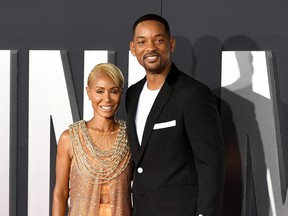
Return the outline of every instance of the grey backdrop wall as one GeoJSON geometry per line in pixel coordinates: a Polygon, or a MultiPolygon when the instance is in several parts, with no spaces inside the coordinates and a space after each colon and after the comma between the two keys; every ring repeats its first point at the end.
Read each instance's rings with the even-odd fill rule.
{"type": "MultiPolygon", "coordinates": [[[[28,137],[28,126],[29,50],[68,50],[78,104],[81,109],[83,103],[83,50],[116,50],[116,63],[122,70],[127,78],[128,62],[128,51],[131,34],[131,27],[135,19],[146,13],[154,13],[162,15],[169,21],[173,35],[177,38],[177,45],[173,58],[177,65],[187,73],[206,83],[214,91],[216,96],[220,97],[221,64],[221,50],[268,50],[272,51],[274,58],[275,75],[280,121],[286,176],[285,188],[287,188],[288,161],[288,134],[286,133],[288,126],[288,88],[287,84],[288,78],[288,30],[287,26],[288,14],[288,2],[280,1],[258,0],[254,1],[244,0],[240,1],[230,0],[208,1],[182,0],[178,1],[166,0],[156,0],[137,1],[133,0],[119,1],[106,1],[88,0],[84,1],[72,0],[49,1],[41,0],[30,0],[26,1],[14,0],[7,1],[1,0],[0,5],[0,50],[18,50],[18,96],[16,113],[17,119],[14,129],[17,137],[13,141],[15,145],[12,149],[11,158],[10,215],[27,215],[28,137]]],[[[125,112],[122,107],[119,115],[125,118],[125,112]]],[[[232,215],[241,215],[240,211],[235,211],[232,215]]],[[[80,109],[80,117],[84,111],[80,109]]]]}

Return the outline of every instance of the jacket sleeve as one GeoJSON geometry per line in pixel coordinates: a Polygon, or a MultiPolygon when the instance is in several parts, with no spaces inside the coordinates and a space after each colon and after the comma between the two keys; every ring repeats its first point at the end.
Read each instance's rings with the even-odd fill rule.
{"type": "Polygon", "coordinates": [[[208,87],[200,85],[192,91],[189,91],[186,97],[188,101],[185,103],[184,112],[185,125],[194,156],[195,163],[198,175],[199,190],[197,206],[197,215],[202,214],[206,216],[217,216],[221,213],[224,185],[224,148],[221,125],[219,113],[215,98],[208,87]]]}

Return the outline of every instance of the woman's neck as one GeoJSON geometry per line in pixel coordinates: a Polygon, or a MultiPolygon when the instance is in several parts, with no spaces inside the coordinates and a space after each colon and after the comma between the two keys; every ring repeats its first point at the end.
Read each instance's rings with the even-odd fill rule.
{"type": "Polygon", "coordinates": [[[92,118],[91,120],[86,123],[87,127],[94,130],[102,132],[110,132],[114,131],[118,129],[118,124],[115,120],[114,118],[108,119],[100,119],[92,118]]]}

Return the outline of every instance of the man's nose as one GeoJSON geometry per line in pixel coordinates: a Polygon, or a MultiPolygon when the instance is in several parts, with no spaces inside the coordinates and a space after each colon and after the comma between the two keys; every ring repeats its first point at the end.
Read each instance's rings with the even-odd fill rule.
{"type": "Polygon", "coordinates": [[[151,41],[147,43],[147,51],[154,51],[156,48],[156,46],[154,42],[152,41],[151,41]]]}

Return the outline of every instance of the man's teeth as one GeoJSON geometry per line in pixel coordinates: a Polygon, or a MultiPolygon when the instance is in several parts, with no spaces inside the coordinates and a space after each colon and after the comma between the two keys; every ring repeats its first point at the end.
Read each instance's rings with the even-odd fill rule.
{"type": "Polygon", "coordinates": [[[112,106],[101,106],[102,109],[107,109],[105,110],[112,109],[112,106]]]}
{"type": "Polygon", "coordinates": [[[152,57],[147,57],[148,60],[154,60],[158,57],[156,56],[150,56],[152,57]]]}

